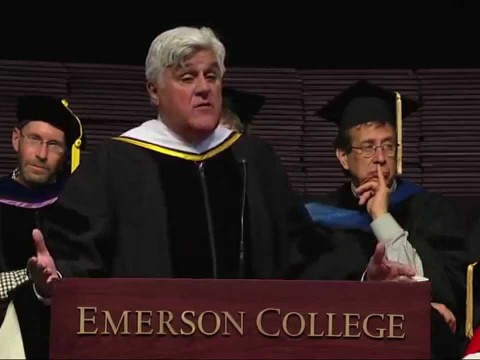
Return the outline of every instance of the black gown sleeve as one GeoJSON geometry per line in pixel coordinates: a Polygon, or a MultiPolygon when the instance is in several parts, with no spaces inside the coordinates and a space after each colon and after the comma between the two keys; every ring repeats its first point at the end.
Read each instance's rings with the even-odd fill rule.
{"type": "Polygon", "coordinates": [[[422,260],[425,276],[431,280],[432,286],[432,301],[442,303],[448,307],[457,316],[463,317],[464,312],[466,271],[469,259],[465,246],[466,230],[455,208],[446,197],[431,193],[423,193],[412,203],[410,210],[409,240],[417,250],[422,260]]]}
{"type": "Polygon", "coordinates": [[[54,259],[60,273],[64,276],[87,277],[97,277],[108,276],[109,262],[114,244],[113,212],[109,189],[112,182],[110,168],[115,165],[110,158],[107,144],[101,146],[82,163],[66,184],[64,189],[55,206],[45,213],[41,220],[41,229],[45,237],[47,247],[54,259]]]}
{"type": "Polygon", "coordinates": [[[315,226],[308,213],[299,194],[293,188],[279,156],[269,144],[262,142],[256,142],[252,148],[256,150],[254,156],[254,163],[259,174],[259,179],[261,183],[262,194],[265,198],[273,212],[274,221],[277,229],[276,235],[277,239],[276,250],[280,256],[279,260],[282,264],[279,277],[284,278],[305,278],[309,268],[315,264],[317,260],[322,254],[327,253],[333,249],[332,243],[324,231],[315,226]]]}

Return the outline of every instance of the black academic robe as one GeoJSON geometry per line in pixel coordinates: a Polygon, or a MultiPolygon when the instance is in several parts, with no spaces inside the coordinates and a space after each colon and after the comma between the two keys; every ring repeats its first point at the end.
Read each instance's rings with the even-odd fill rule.
{"type": "MultiPolygon", "coordinates": [[[[29,189],[7,176],[0,179],[0,271],[5,272],[24,269],[29,258],[35,254],[32,236],[32,231],[38,224],[38,220],[42,212],[46,211],[56,200],[62,186],[61,182],[50,184],[37,189],[29,189]]],[[[10,298],[14,303],[23,339],[25,353],[27,358],[48,358],[49,324],[49,308],[38,301],[33,291],[31,282],[27,282],[14,289],[10,294],[10,298]]],[[[2,304],[5,311],[8,304],[2,304]]],[[[2,322],[4,314],[0,314],[2,322]]]]}
{"type": "MultiPolygon", "coordinates": [[[[408,240],[417,251],[423,263],[424,276],[431,280],[432,292],[432,302],[444,303],[454,314],[457,320],[457,332],[460,338],[463,331],[465,295],[465,272],[468,260],[465,250],[465,230],[454,208],[445,197],[434,193],[422,191],[413,194],[389,209],[389,211],[403,229],[408,231],[408,240]]],[[[367,229],[342,228],[338,226],[330,228],[331,237],[335,245],[335,250],[324,259],[308,276],[320,278],[329,278],[339,280],[351,280],[360,279],[365,270],[369,260],[374,251],[377,241],[373,233],[367,229]],[[333,271],[328,267],[334,263],[341,264],[341,272],[337,270],[333,271]]],[[[447,357],[452,356],[451,348],[455,347],[453,354],[458,355],[458,343],[453,339],[449,338],[449,331],[445,324],[435,311],[432,315],[433,321],[434,343],[433,355],[438,358],[440,354],[447,357]],[[440,336],[442,341],[436,341],[440,336]]],[[[355,210],[366,214],[366,207],[358,205],[358,200],[351,191],[351,182],[347,182],[335,191],[326,195],[320,202],[337,208],[355,210]]],[[[398,188],[402,185],[402,179],[397,179],[398,188]]]]}
{"type": "Polygon", "coordinates": [[[65,276],[90,277],[115,277],[272,278],[290,278],[300,276],[306,264],[312,263],[317,255],[328,248],[328,241],[320,241],[306,210],[292,189],[278,159],[270,146],[256,138],[233,134],[222,143],[203,154],[195,155],[156,146],[141,146],[112,139],[101,145],[74,173],[56,204],[41,223],[47,243],[60,272],[65,276]]]}

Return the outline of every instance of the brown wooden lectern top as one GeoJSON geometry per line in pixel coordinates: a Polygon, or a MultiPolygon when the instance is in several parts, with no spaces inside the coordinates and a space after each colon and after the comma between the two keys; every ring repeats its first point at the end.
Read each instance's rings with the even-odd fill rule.
{"type": "Polygon", "coordinates": [[[343,358],[372,359],[377,358],[418,359],[430,357],[430,283],[424,283],[303,281],[297,280],[218,280],[160,279],[62,279],[56,288],[52,304],[51,358],[90,359],[124,358],[187,359],[324,359],[343,358]]]}

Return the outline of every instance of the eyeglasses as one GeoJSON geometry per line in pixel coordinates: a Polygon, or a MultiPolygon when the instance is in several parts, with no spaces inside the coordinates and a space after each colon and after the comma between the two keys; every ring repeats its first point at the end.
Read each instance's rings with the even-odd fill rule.
{"type": "Polygon", "coordinates": [[[395,144],[387,143],[383,143],[385,144],[377,145],[369,144],[365,144],[359,147],[355,147],[353,146],[350,148],[354,149],[359,150],[361,154],[365,157],[369,158],[373,156],[376,152],[377,148],[381,148],[385,156],[391,157],[395,156],[397,145],[395,144]]]}
{"type": "Polygon", "coordinates": [[[37,148],[43,145],[43,143],[46,143],[47,145],[48,150],[54,153],[61,154],[65,151],[65,145],[57,141],[51,140],[53,141],[46,141],[35,135],[25,135],[21,133],[20,134],[25,141],[26,144],[32,147],[37,148]]]}

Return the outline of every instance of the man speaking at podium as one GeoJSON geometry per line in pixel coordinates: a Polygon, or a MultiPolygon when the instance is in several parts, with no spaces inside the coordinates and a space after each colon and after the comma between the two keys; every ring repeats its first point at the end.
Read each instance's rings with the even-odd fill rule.
{"type": "MultiPolygon", "coordinates": [[[[225,49],[210,29],[181,27],[161,33],[151,44],[146,61],[147,91],[158,116],[101,145],[78,169],[67,185],[56,205],[42,221],[41,231],[36,229],[33,235],[38,254],[29,260],[29,269],[40,297],[49,298],[52,293],[52,285],[61,276],[87,277],[204,278],[299,278],[306,266],[313,264],[320,254],[329,251],[331,245],[320,229],[316,232],[306,210],[292,190],[278,158],[267,144],[248,135],[241,135],[220,125],[225,49]]],[[[407,266],[391,263],[388,269],[379,274],[379,278],[412,276],[415,272],[407,266]]],[[[381,264],[374,263],[373,269],[382,271],[381,264]]]]}

